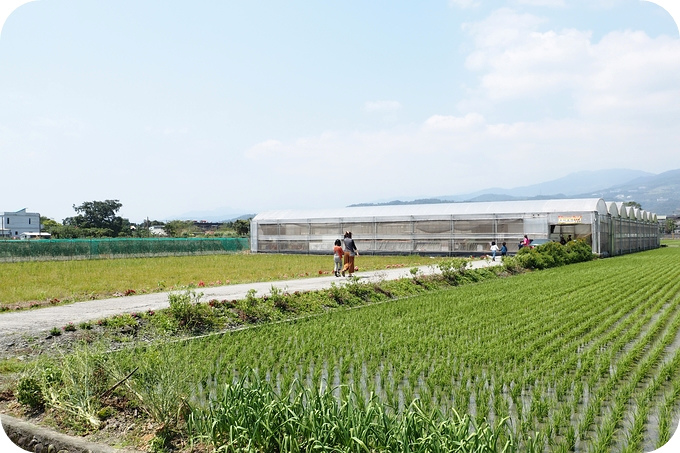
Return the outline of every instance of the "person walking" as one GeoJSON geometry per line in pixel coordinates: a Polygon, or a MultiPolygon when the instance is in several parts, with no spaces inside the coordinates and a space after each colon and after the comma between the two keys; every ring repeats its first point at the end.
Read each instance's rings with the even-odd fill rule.
{"type": "Polygon", "coordinates": [[[495,241],[492,241],[490,251],[491,249],[492,255],[492,261],[495,261],[496,255],[499,250],[499,248],[495,241]]]}
{"type": "Polygon", "coordinates": [[[354,260],[355,262],[355,256],[358,256],[359,254],[353,239],[352,238],[352,232],[346,231],[344,239],[344,245],[345,249],[344,254],[345,261],[342,272],[342,276],[345,277],[345,272],[349,273],[350,278],[354,272],[355,268],[354,260]]]}
{"type": "Polygon", "coordinates": [[[336,239],[335,241],[333,250],[334,254],[334,274],[336,277],[340,277],[340,273],[342,268],[344,253],[340,239],[336,239]]]}
{"type": "Polygon", "coordinates": [[[507,254],[507,247],[506,242],[503,242],[500,250],[501,256],[501,257],[505,257],[507,254]]]}

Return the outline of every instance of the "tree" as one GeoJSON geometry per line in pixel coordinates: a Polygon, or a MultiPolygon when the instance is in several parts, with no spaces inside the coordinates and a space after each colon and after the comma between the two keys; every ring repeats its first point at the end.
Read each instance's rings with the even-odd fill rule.
{"type": "Polygon", "coordinates": [[[200,229],[194,225],[193,221],[172,220],[165,224],[164,229],[168,236],[175,237],[186,237],[195,236],[202,233],[200,229]]]}
{"type": "Polygon", "coordinates": [[[622,204],[625,206],[631,206],[638,209],[642,209],[641,204],[637,202],[633,201],[629,201],[622,204]]]}
{"type": "Polygon", "coordinates": [[[43,231],[51,234],[53,229],[57,229],[62,226],[61,225],[53,219],[42,216],[40,218],[41,230],[43,231]]]}
{"type": "Polygon", "coordinates": [[[94,229],[98,230],[96,236],[105,236],[118,237],[127,224],[129,230],[129,222],[116,214],[123,205],[117,200],[106,200],[104,201],[97,201],[83,202],[80,206],[72,205],[78,215],[64,219],[64,225],[85,229],[94,229]]]}
{"type": "Polygon", "coordinates": [[[243,220],[239,219],[239,220],[234,221],[233,226],[235,230],[239,236],[246,236],[249,234],[250,230],[250,222],[247,220],[243,220]]]}

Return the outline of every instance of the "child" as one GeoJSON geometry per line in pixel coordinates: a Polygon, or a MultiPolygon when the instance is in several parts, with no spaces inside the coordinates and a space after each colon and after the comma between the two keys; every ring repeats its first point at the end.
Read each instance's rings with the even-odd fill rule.
{"type": "Polygon", "coordinates": [[[494,240],[493,242],[492,240],[490,251],[491,249],[492,255],[492,261],[496,261],[495,260],[496,255],[499,250],[499,248],[494,240]]]}
{"type": "Polygon", "coordinates": [[[504,257],[507,255],[507,249],[506,242],[503,242],[500,250],[501,252],[501,256],[504,257]]]}
{"type": "Polygon", "coordinates": [[[343,255],[344,254],[343,249],[341,245],[341,241],[338,239],[336,239],[334,245],[334,275],[339,278],[342,267],[343,255]]]}

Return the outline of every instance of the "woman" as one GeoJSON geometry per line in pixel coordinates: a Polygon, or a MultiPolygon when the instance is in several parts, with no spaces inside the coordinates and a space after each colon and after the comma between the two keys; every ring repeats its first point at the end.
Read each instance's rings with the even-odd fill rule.
{"type": "Polygon", "coordinates": [[[342,275],[344,278],[346,270],[349,274],[351,278],[355,268],[354,260],[356,255],[359,255],[358,251],[354,242],[352,238],[352,232],[346,231],[344,237],[344,245],[345,249],[344,256],[344,264],[342,272],[342,275]]]}

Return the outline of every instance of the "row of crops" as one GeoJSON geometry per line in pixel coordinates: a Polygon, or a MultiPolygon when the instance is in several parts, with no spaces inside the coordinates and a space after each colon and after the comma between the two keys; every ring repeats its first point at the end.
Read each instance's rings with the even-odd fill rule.
{"type": "Polygon", "coordinates": [[[484,451],[528,451],[627,452],[650,451],[667,442],[677,422],[680,392],[680,248],[669,247],[647,252],[550,269],[310,318],[258,327],[190,341],[124,351],[105,359],[122,376],[139,367],[126,384],[158,418],[181,413],[183,426],[194,442],[206,442],[229,451],[302,451],[316,446],[331,451],[390,451],[398,447],[399,451],[452,451],[452,445],[484,451]],[[440,439],[443,433],[452,433],[448,440],[418,448],[424,440],[440,439]],[[332,447],[342,434],[347,438],[343,447],[332,447]],[[410,438],[400,436],[410,429],[416,433],[410,438]],[[266,439],[271,443],[255,443],[254,439],[266,439]]]}

